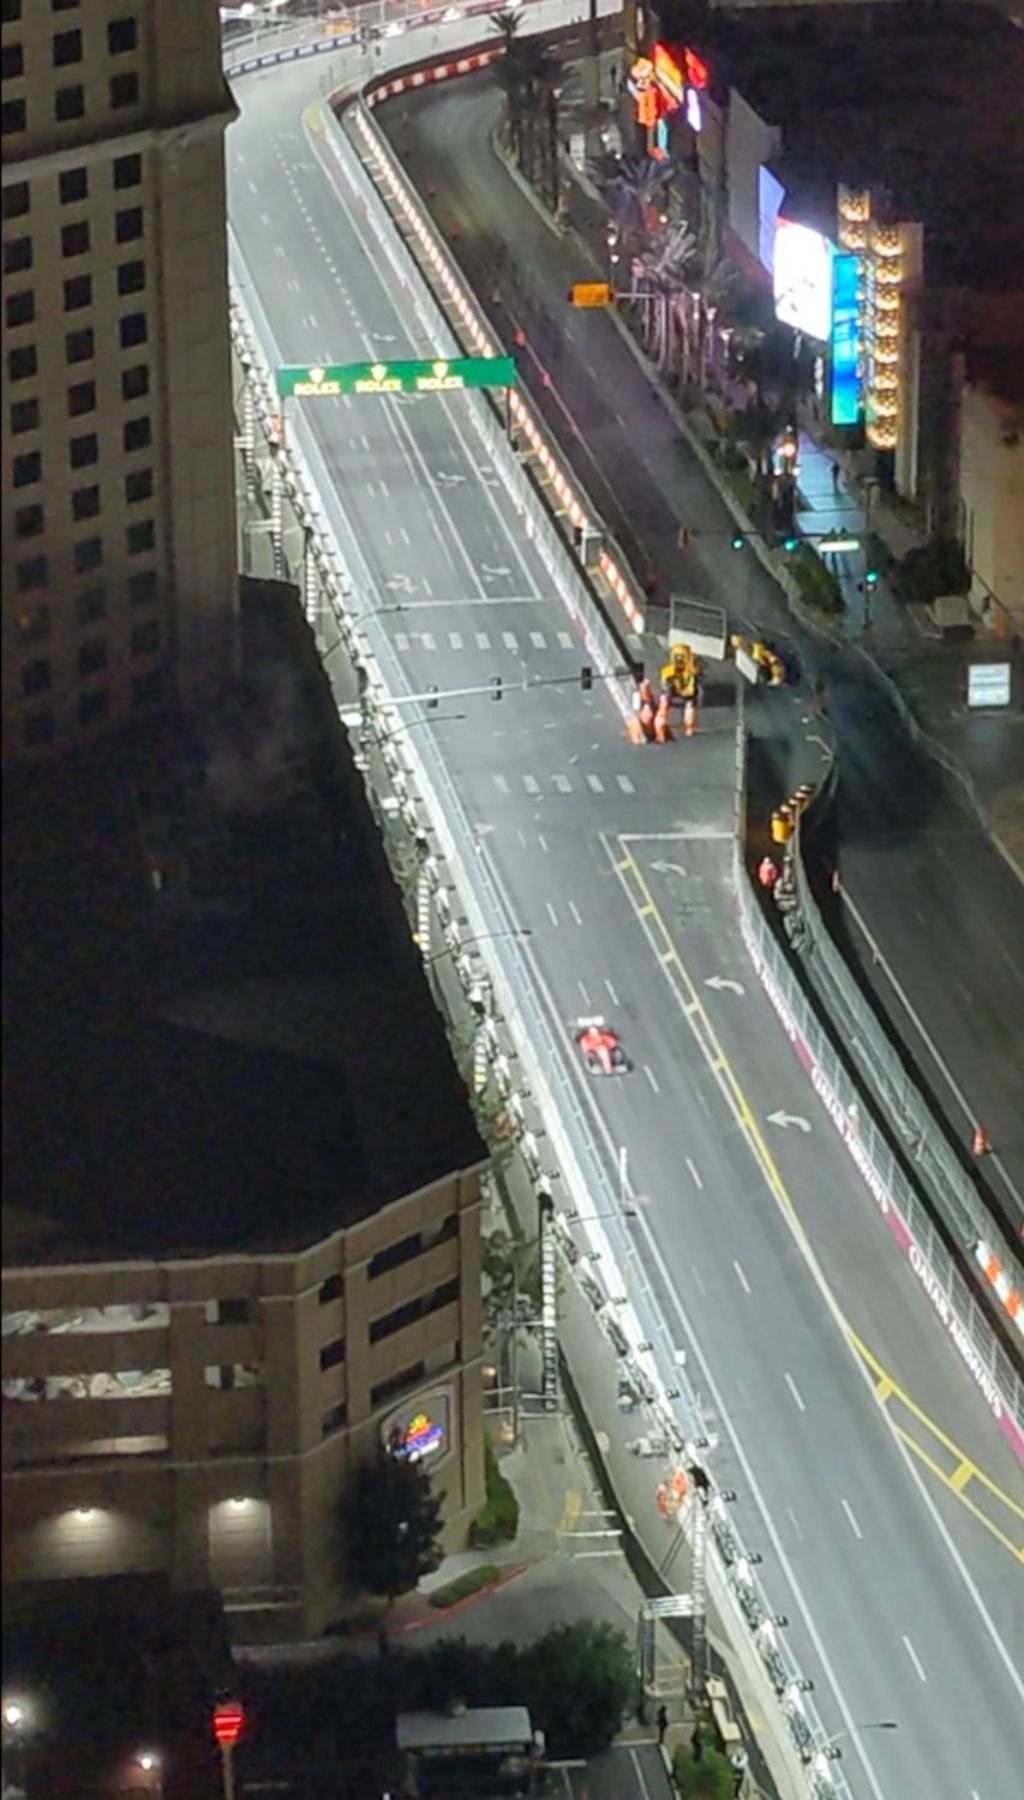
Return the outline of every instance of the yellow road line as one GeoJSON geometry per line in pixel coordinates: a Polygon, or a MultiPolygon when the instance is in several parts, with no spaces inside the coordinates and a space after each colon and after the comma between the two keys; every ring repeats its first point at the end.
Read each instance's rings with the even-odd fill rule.
{"type": "Polygon", "coordinates": [[[570,1534],[582,1510],[582,1494],[574,1489],[566,1490],[562,1514],[557,1529],[557,1535],[561,1537],[570,1534]]]}
{"type": "Polygon", "coordinates": [[[972,1481],[981,1485],[1010,1513],[1024,1521],[1024,1509],[999,1487],[897,1383],[847,1320],[824,1276],[798,1214],[759,1125],[719,1041],[698,992],[650,890],[645,875],[621,836],[618,843],[625,855],[613,864],[619,875],[630,875],[641,898],[631,900],[638,918],[653,920],[667,949],[658,957],[663,967],[673,966],[687,997],[683,1007],[688,1016],[698,1019],[709,1061],[727,1089],[731,1103],[746,1132],[759,1167],[802,1248],[812,1260],[835,1317],[851,1346],[873,1375],[875,1396],[886,1411],[892,1428],[901,1441],[1017,1561],[1024,1562],[1024,1546],[1018,1546],[965,1491],[972,1481]],[[952,1460],[952,1473],[942,1468],[914,1435],[893,1416],[890,1401],[903,1406],[952,1460]]]}

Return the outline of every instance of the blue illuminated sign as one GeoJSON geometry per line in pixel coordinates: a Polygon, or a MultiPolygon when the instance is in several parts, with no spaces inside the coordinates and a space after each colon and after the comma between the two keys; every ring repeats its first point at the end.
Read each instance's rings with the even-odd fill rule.
{"type": "Polygon", "coordinates": [[[849,425],[858,423],[861,406],[861,387],[858,371],[860,344],[858,325],[858,291],[859,257],[853,254],[837,253],[833,260],[833,276],[831,340],[831,422],[835,425],[849,425]]]}

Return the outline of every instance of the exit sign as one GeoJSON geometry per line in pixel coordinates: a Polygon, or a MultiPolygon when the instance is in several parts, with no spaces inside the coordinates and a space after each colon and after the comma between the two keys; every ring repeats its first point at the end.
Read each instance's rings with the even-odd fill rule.
{"type": "Polygon", "coordinates": [[[514,385],[516,374],[514,358],[508,356],[470,357],[446,359],[383,361],[337,365],[281,366],[276,370],[276,386],[279,396],[306,399],[354,394],[439,393],[514,385]]]}

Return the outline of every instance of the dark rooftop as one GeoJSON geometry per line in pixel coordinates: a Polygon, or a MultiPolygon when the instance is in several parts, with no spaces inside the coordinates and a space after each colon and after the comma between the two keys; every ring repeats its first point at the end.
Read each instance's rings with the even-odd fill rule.
{"type": "Polygon", "coordinates": [[[8,1264],[164,1256],[301,1246],[485,1155],[358,778],[339,739],[333,706],[304,628],[275,589],[252,587],[246,604],[251,690],[217,744],[183,753],[171,731],[117,741],[7,782],[4,805],[5,1257],[8,1264]]]}
{"type": "MultiPolygon", "coordinates": [[[[713,74],[737,88],[760,116],[783,132],[783,152],[773,167],[793,197],[786,212],[816,222],[824,192],[833,197],[836,182],[887,192],[894,217],[920,221],[926,226],[926,275],[936,283],[1007,292],[1024,283],[1024,34],[987,6],[935,2],[925,7],[906,3],[779,8],[758,6],[714,13],[695,41],[711,49],[713,74]]],[[[674,12],[668,3],[660,10],[667,31],[674,12]]]]}

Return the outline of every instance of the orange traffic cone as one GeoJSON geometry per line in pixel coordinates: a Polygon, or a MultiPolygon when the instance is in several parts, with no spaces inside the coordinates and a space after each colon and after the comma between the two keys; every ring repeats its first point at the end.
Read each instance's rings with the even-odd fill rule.
{"type": "Polygon", "coordinates": [[[683,718],[684,735],[691,738],[694,734],[696,729],[696,708],[693,700],[687,700],[684,707],[683,718]]]}
{"type": "Polygon", "coordinates": [[[972,1151],[975,1156],[981,1156],[987,1154],[990,1150],[990,1145],[985,1131],[980,1127],[976,1127],[973,1134],[972,1151]]]}

